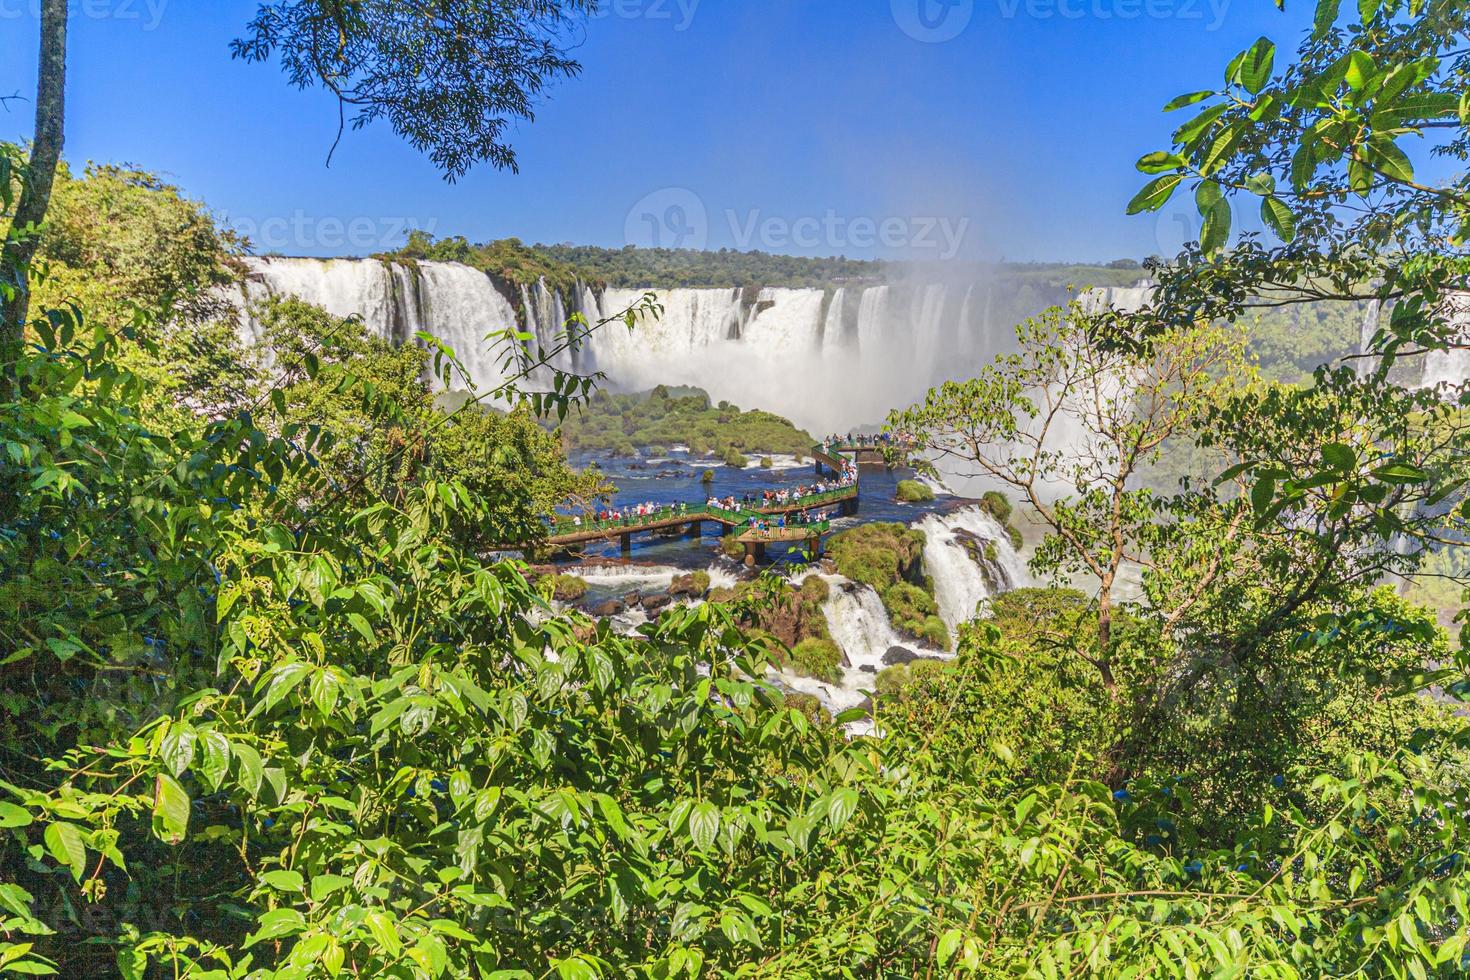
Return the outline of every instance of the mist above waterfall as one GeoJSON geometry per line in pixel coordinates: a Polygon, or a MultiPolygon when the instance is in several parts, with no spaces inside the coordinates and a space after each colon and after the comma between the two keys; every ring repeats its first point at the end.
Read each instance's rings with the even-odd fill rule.
{"type": "MultiPolygon", "coordinates": [[[[664,312],[660,319],[645,318],[633,331],[617,321],[602,326],[576,350],[562,355],[553,363],[564,370],[603,371],[612,390],[641,390],[660,384],[698,386],[716,400],[776,412],[817,434],[879,424],[890,409],[916,400],[932,385],[969,376],[1012,343],[1017,306],[1039,308],[1054,297],[1013,295],[1016,287],[987,275],[977,266],[957,266],[947,279],[924,266],[903,282],[848,282],[825,288],[685,288],[653,290],[664,312]]],[[[503,382],[505,348],[496,349],[486,335],[511,328],[529,329],[543,350],[556,345],[568,317],[578,312],[594,324],[639,304],[646,290],[578,287],[566,296],[543,284],[510,286],[471,267],[449,262],[396,263],[370,259],[247,258],[250,277],[243,291],[246,305],[268,296],[295,296],[340,316],[359,315],[373,334],[395,343],[410,343],[418,331],[430,332],[455,349],[481,390],[503,382]]],[[[247,343],[258,340],[258,329],[247,314],[241,332],[247,343]]]]}

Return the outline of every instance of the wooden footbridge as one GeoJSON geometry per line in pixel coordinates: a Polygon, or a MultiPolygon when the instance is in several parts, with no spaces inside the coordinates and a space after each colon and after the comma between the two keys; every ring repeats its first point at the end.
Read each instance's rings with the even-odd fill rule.
{"type": "MultiPolygon", "coordinates": [[[[619,540],[623,555],[631,555],[633,534],[648,533],[699,538],[706,522],[714,524],[722,537],[735,532],[737,541],[744,545],[746,564],[765,560],[767,544],[805,543],[814,554],[820,553],[822,536],[831,531],[831,521],[780,520],[785,516],[836,505],[843,516],[857,513],[860,490],[856,476],[853,483],[830,491],[790,498],[753,508],[728,508],[707,504],[672,503],[645,515],[626,515],[618,520],[594,521],[563,520],[551,528],[544,545],[555,549],[593,542],[619,540]]],[[[838,475],[855,462],[834,449],[818,446],[810,450],[818,476],[826,469],[838,475]]]]}

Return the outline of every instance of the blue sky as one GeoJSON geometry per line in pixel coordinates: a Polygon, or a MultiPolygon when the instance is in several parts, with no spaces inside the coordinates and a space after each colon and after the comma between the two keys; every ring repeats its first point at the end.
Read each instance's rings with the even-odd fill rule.
{"type": "MultiPolygon", "coordinates": [[[[516,235],[527,241],[756,247],[795,254],[1087,261],[1171,251],[1189,235],[1193,218],[1183,206],[1158,216],[1126,217],[1123,208],[1142,179],[1131,167],[1138,154],[1162,146],[1174,121],[1157,110],[1175,94],[1215,84],[1229,58],[1264,32],[1292,50],[1310,18],[1309,3],[1293,3],[1284,15],[1268,0],[608,0],[576,52],[584,74],[556,86],[532,123],[515,133],[520,175],[483,168],[450,185],[384,124],[347,135],[329,169],[325,160],[335,132],[335,106],[323,92],[290,89],[277,67],[232,62],[227,48],[256,7],[247,0],[74,0],[68,158],[132,163],[161,172],[269,249],[291,254],[357,254],[394,246],[408,224],[478,240],[516,235]]],[[[0,93],[28,93],[34,84],[35,0],[0,0],[0,93]]],[[[28,137],[31,106],[12,103],[0,116],[0,138],[28,137]]]]}

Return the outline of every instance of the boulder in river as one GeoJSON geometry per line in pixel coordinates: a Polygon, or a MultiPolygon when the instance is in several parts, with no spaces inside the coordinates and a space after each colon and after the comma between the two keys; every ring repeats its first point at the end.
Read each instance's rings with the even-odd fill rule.
{"type": "Polygon", "coordinates": [[[905,647],[899,646],[893,646],[882,656],[881,661],[885,666],[896,666],[906,664],[922,658],[919,654],[905,647]]]}
{"type": "Polygon", "coordinates": [[[672,596],[665,594],[655,594],[643,598],[641,604],[643,609],[648,612],[654,612],[662,609],[671,604],[673,600],[672,596]]]}
{"type": "Polygon", "coordinates": [[[626,607],[623,602],[615,599],[610,599],[594,606],[589,610],[592,615],[597,617],[604,618],[615,616],[623,613],[626,607]]]}

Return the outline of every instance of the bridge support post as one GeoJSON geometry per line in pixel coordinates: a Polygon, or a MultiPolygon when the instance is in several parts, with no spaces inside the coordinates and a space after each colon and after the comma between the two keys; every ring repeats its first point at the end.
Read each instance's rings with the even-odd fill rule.
{"type": "Polygon", "coordinates": [[[858,511],[858,498],[854,497],[842,501],[840,508],[840,513],[844,516],[850,516],[855,515],[858,511]]]}
{"type": "Polygon", "coordinates": [[[690,538],[697,538],[701,536],[702,524],[700,521],[692,521],[688,526],[685,532],[685,537],[690,538]]]}
{"type": "Polygon", "coordinates": [[[766,559],[766,551],[764,542],[745,542],[745,549],[744,564],[748,567],[753,567],[758,563],[763,563],[766,559]]]}
{"type": "Polygon", "coordinates": [[[624,558],[630,557],[632,552],[632,537],[630,532],[625,532],[620,535],[620,545],[621,553],[624,558]]]}

